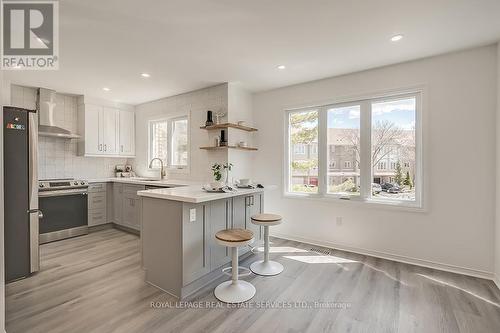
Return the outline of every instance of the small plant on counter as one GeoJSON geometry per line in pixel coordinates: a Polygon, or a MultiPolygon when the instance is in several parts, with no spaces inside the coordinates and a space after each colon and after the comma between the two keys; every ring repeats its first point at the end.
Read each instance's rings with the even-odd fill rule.
{"type": "Polygon", "coordinates": [[[219,164],[220,163],[216,163],[212,165],[212,169],[215,181],[220,181],[222,177],[222,175],[221,170],[223,169],[223,165],[219,164]]]}
{"type": "Polygon", "coordinates": [[[226,184],[229,177],[229,170],[230,172],[233,166],[233,164],[232,163],[228,163],[222,164],[216,163],[212,165],[212,169],[215,181],[220,181],[222,178],[222,171],[225,170],[226,170],[226,184]]]}

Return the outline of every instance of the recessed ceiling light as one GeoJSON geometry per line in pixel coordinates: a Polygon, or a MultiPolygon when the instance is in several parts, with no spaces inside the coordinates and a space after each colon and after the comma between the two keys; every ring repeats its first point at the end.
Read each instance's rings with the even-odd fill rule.
{"type": "Polygon", "coordinates": [[[395,36],[391,37],[391,41],[394,42],[395,42],[399,41],[403,39],[403,35],[401,34],[397,34],[399,35],[393,35],[395,36]]]}
{"type": "Polygon", "coordinates": [[[111,91],[111,89],[107,87],[104,87],[102,88],[103,90],[109,92],[107,91],[111,91]]]}
{"type": "Polygon", "coordinates": [[[141,73],[141,76],[145,78],[149,78],[151,75],[147,73],[141,73]]]}
{"type": "Polygon", "coordinates": [[[286,68],[286,66],[284,65],[280,65],[276,67],[281,70],[287,69],[286,68]]]}

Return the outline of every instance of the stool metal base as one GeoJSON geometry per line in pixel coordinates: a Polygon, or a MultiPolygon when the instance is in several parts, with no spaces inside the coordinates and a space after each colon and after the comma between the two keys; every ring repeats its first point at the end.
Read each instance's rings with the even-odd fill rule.
{"type": "Polygon", "coordinates": [[[239,280],[234,283],[231,281],[227,281],[220,284],[215,288],[214,293],[215,297],[219,300],[226,303],[241,303],[250,300],[255,295],[256,291],[255,287],[251,283],[241,280],[239,280]]]}
{"type": "Polygon", "coordinates": [[[257,261],[251,264],[250,266],[250,270],[254,273],[258,275],[269,276],[280,274],[283,270],[284,269],[283,265],[277,262],[273,261],[266,261],[260,260],[262,261],[257,261]]]}

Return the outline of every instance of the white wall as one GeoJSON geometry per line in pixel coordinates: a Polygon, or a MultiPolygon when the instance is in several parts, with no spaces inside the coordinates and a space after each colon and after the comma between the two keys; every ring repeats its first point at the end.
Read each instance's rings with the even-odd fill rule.
{"type": "Polygon", "coordinates": [[[284,215],[284,223],[272,230],[274,234],[400,260],[438,267],[491,278],[494,270],[494,249],[495,187],[491,185],[495,172],[495,118],[497,98],[496,45],[475,49],[288,87],[256,94],[254,98],[255,121],[259,129],[259,150],[256,161],[255,178],[263,183],[279,185],[279,190],[266,192],[266,210],[284,215]],[[282,194],[284,122],[284,109],[295,106],[320,103],[332,99],[416,86],[425,85],[427,92],[424,97],[424,146],[426,185],[424,196],[427,203],[427,212],[414,212],[343,201],[320,201],[284,198],[282,194]],[[343,217],[343,225],[336,225],[336,217],[343,217]]]}
{"type": "MultiPolygon", "coordinates": [[[[46,137],[39,137],[39,152],[38,165],[39,179],[70,178],[81,178],[86,179],[110,177],[114,176],[114,167],[118,164],[126,164],[127,158],[82,157],[77,155],[77,140],[70,140],[58,138],[46,137]]],[[[65,129],[70,130],[75,133],[77,132],[77,96],[56,93],[55,122],[56,125],[65,129]]],[[[31,109],[36,109],[36,89],[23,86],[11,85],[11,105],[31,109]]]]}
{"type": "Polygon", "coordinates": [[[495,242],[495,282],[500,289],[500,41],[497,45],[497,103],[496,126],[496,209],[495,242]]]}
{"type": "Polygon", "coordinates": [[[205,123],[207,110],[227,113],[228,105],[227,84],[207,88],[150,102],[136,106],[136,157],[132,163],[137,173],[142,176],[157,176],[157,172],[151,172],[148,168],[149,163],[148,156],[148,125],[150,120],[161,119],[189,115],[190,127],[190,135],[189,168],[188,173],[176,171],[167,171],[169,178],[203,181],[212,181],[211,165],[216,162],[223,163],[227,162],[227,153],[223,151],[209,151],[198,149],[202,146],[214,145],[215,136],[217,133],[200,129],[205,123]]]}
{"type": "MultiPolygon", "coordinates": [[[[249,126],[253,126],[252,94],[247,91],[239,83],[228,83],[228,121],[232,123],[236,123],[239,121],[245,121],[245,125],[249,126]]],[[[251,176],[253,167],[253,162],[256,153],[251,151],[237,150],[228,150],[228,160],[234,165],[230,177],[234,179],[247,178],[251,176]]],[[[229,145],[237,145],[238,142],[245,141],[249,147],[253,147],[255,144],[254,140],[257,134],[252,132],[248,132],[230,128],[228,131],[228,140],[229,145]]]]}

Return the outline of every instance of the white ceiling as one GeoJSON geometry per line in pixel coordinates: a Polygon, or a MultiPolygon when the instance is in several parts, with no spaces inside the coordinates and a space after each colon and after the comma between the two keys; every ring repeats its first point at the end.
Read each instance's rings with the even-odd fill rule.
{"type": "Polygon", "coordinates": [[[14,83],[52,88],[62,92],[87,95],[135,104],[181,93],[227,81],[238,81],[252,91],[260,91],[311,80],[328,77],[490,43],[500,40],[500,0],[193,0],[157,0],[149,1],[127,0],[60,0],[60,69],[56,71],[11,71],[7,74],[14,83]],[[397,43],[389,42],[390,36],[403,33],[405,38],[397,43]],[[152,78],[146,79],[139,77],[142,72],[149,72],[152,78]],[[275,68],[279,64],[287,65],[286,71],[275,68]],[[101,87],[109,87],[113,90],[105,93],[101,87]]]}

